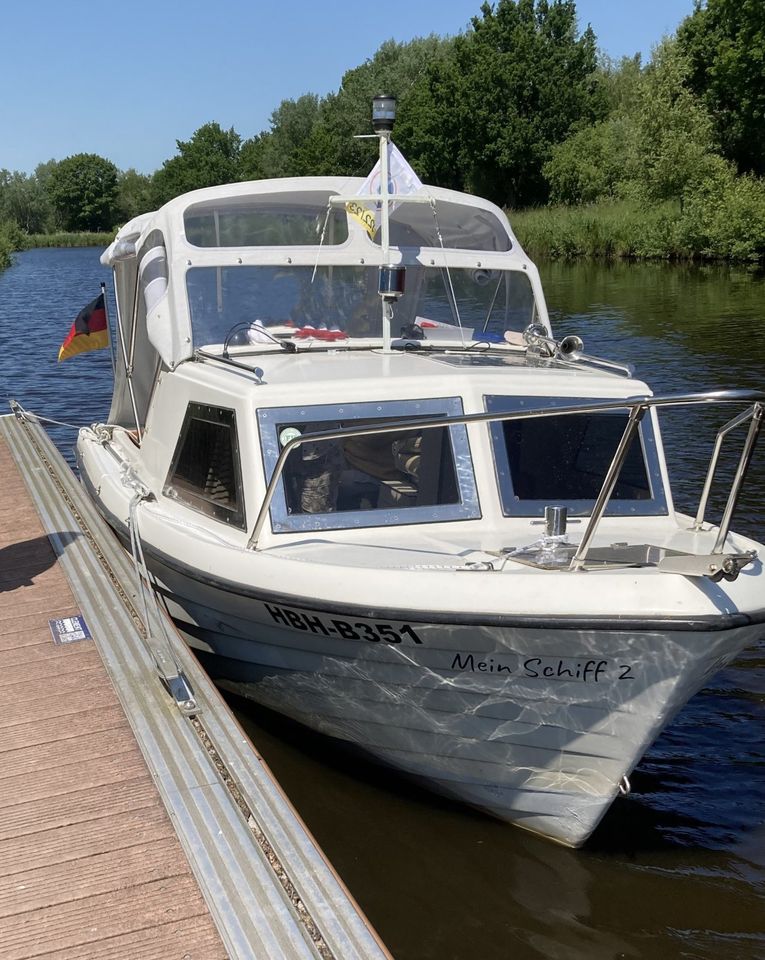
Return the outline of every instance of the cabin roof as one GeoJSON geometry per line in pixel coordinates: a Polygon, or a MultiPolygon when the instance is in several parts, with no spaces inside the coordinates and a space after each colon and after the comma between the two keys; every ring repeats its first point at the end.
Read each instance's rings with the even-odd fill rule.
{"type": "MultiPolygon", "coordinates": [[[[366,351],[307,351],[294,354],[274,352],[256,357],[231,352],[238,361],[262,369],[262,397],[266,406],[297,398],[301,404],[346,398],[355,393],[367,400],[410,397],[450,396],[471,393],[529,396],[553,396],[592,398],[619,398],[651,393],[644,382],[587,366],[575,367],[552,364],[542,367],[527,364],[524,351],[493,350],[490,355],[461,352],[394,352],[390,355],[375,349],[366,351]],[[484,360],[490,357],[495,363],[463,363],[464,359],[484,360]]],[[[205,364],[205,380],[230,390],[237,379],[243,391],[252,389],[252,377],[230,368],[221,363],[205,364]]],[[[197,365],[188,375],[196,378],[200,372],[197,365]]],[[[260,386],[256,394],[257,403],[261,401],[260,386]]]]}

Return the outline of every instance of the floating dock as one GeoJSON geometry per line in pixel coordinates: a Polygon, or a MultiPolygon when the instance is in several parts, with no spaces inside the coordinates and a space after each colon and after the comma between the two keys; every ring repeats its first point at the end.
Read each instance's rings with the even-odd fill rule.
{"type": "Polygon", "coordinates": [[[0,419],[0,651],[0,960],[224,960],[304,960],[390,960],[390,956],[190,651],[155,606],[144,602],[134,565],[85,496],[67,464],[35,419],[20,412],[0,419]]]}

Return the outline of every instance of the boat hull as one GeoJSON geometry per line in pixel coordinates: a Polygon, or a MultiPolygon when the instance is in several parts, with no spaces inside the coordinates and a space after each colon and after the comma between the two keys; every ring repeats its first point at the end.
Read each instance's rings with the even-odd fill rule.
{"type": "Polygon", "coordinates": [[[421,610],[404,620],[388,620],[373,611],[361,617],[357,607],[323,609],[298,597],[288,604],[283,593],[272,600],[242,593],[178,571],[155,557],[149,564],[167,608],[188,643],[202,653],[215,679],[224,687],[318,731],[349,744],[425,783],[429,788],[568,846],[578,847],[590,836],[629,774],[668,721],[709,678],[761,634],[762,626],[746,625],[723,630],[617,629],[612,626],[524,626],[519,624],[446,622],[421,610]]]}

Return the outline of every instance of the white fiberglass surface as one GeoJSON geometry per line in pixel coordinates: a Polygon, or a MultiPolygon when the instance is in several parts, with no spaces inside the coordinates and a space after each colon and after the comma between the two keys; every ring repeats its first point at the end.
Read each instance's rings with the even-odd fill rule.
{"type": "MultiPolygon", "coordinates": [[[[378,266],[231,266],[221,267],[194,267],[187,271],[187,288],[195,348],[224,342],[250,325],[296,329],[322,328],[352,337],[378,337],[382,335],[382,306],[378,292],[378,266]]],[[[469,339],[502,339],[506,330],[521,332],[534,318],[534,296],[527,274],[510,270],[425,267],[417,264],[406,267],[405,293],[394,309],[393,335],[397,336],[402,328],[417,324],[432,328],[444,325],[459,337],[460,326],[469,339]]]]}

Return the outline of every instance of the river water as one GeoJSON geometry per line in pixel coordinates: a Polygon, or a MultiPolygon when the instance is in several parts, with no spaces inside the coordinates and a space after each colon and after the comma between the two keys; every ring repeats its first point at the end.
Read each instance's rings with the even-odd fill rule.
{"type": "MultiPolygon", "coordinates": [[[[607,960],[626,958],[717,960],[765,960],[765,639],[717,676],[678,716],[632,774],[632,795],[616,801],[585,850],[571,852],[421,791],[394,774],[345,756],[319,737],[240,701],[231,701],[239,719],[397,960],[607,960]]],[[[546,265],[541,270],[556,333],[582,335],[587,352],[633,363],[658,393],[734,386],[762,388],[765,359],[765,277],[746,271],[654,265],[546,265]]],[[[55,419],[77,424],[104,418],[108,410],[110,360],[105,350],[56,364],[56,352],[78,310],[98,293],[98,282],[108,279],[95,250],[38,250],[25,253],[0,278],[0,380],[3,394],[55,419]]],[[[694,511],[711,445],[709,410],[662,418],[678,506],[694,511]]],[[[765,540],[765,438],[756,456],[733,527],[765,540]]],[[[67,453],[75,437],[72,428],[53,427],[55,441],[67,453]]]]}

